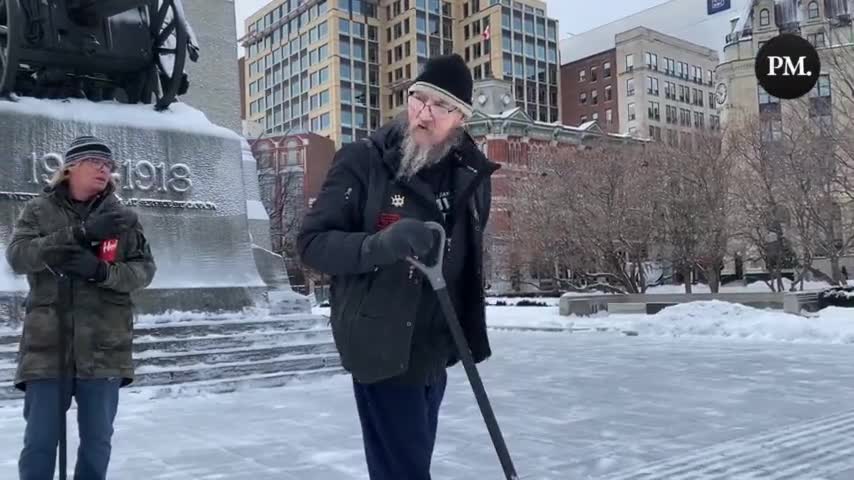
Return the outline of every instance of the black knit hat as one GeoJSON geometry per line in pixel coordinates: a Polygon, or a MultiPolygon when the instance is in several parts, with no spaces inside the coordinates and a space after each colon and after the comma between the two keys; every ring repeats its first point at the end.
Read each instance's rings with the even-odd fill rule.
{"type": "Polygon", "coordinates": [[[409,92],[423,92],[439,96],[453,106],[459,108],[467,118],[472,115],[472,100],[473,80],[471,72],[463,58],[457,54],[432,57],[427,61],[423,70],[410,87],[409,92]]]}
{"type": "Polygon", "coordinates": [[[66,151],[64,162],[66,166],[74,164],[86,158],[99,158],[113,161],[112,152],[110,148],[101,140],[93,136],[84,135],[74,139],[66,151]]]}

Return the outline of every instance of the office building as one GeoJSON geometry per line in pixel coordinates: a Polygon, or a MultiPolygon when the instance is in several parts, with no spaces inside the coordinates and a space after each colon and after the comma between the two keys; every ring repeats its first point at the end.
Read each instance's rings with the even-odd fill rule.
{"type": "Polygon", "coordinates": [[[637,27],[615,34],[614,48],[562,65],[561,80],[566,94],[563,99],[563,123],[573,125],[593,120],[598,122],[603,130],[663,141],[675,146],[689,143],[692,132],[720,129],[720,119],[715,105],[713,74],[718,62],[718,56],[715,50],[688,42],[644,27],[637,27]]]}
{"type": "Polygon", "coordinates": [[[275,0],[250,17],[246,23],[245,97],[248,124],[260,124],[264,131],[281,136],[295,130],[310,131],[330,138],[339,146],[363,137],[405,109],[407,89],[430,56],[455,52],[464,57],[472,69],[474,79],[499,78],[513,82],[515,103],[538,121],[557,122],[560,118],[558,67],[557,21],[546,16],[546,3],[536,0],[275,0]]]}

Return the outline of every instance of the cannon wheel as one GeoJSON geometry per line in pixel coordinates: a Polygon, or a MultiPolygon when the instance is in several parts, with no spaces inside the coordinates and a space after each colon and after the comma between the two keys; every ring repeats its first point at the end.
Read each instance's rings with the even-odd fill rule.
{"type": "Polygon", "coordinates": [[[17,27],[22,24],[19,20],[19,6],[17,0],[0,0],[0,97],[13,93],[15,84],[15,80],[18,68],[17,54],[18,46],[18,37],[17,27]]]}
{"type": "Polygon", "coordinates": [[[159,84],[159,88],[154,88],[153,93],[156,99],[155,110],[165,110],[174,101],[184,80],[184,70],[188,49],[189,35],[185,27],[187,21],[183,17],[183,10],[175,7],[175,0],[160,0],[153,3],[158,7],[156,11],[151,11],[149,16],[152,20],[150,26],[153,42],[153,47],[155,66],[154,85],[159,84]]]}

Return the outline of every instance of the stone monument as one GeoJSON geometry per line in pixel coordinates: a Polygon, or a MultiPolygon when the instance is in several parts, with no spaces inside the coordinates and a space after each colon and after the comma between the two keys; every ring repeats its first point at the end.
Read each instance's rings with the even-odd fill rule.
{"type": "MultiPolygon", "coordinates": [[[[0,1],[0,44],[0,68],[0,161],[4,174],[0,179],[0,254],[4,250],[21,207],[42,189],[51,173],[62,165],[62,153],[75,136],[88,133],[107,140],[121,164],[119,196],[138,212],[159,268],[153,284],[135,298],[140,313],[158,313],[170,310],[233,311],[252,306],[272,306],[275,313],[310,312],[308,299],[290,290],[281,257],[270,252],[269,219],[260,202],[255,163],[244,139],[232,131],[212,123],[201,112],[175,100],[191,84],[184,70],[185,59],[198,60],[200,51],[180,0],[59,0],[52,9],[35,0],[0,1]]],[[[4,261],[0,273],[0,315],[20,316],[19,306],[27,287],[23,279],[11,275],[4,261]]]]}

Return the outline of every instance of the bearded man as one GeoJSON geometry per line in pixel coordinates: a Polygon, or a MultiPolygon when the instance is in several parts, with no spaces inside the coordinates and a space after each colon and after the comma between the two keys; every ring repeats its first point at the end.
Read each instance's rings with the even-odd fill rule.
{"type": "Polygon", "coordinates": [[[406,261],[407,256],[426,260],[440,248],[445,248],[443,272],[470,349],[477,363],[491,355],[485,322],[483,267],[483,233],[491,210],[491,174],[500,167],[484,156],[462,126],[472,113],[471,101],[473,82],[470,70],[458,54],[431,58],[409,89],[407,112],[363,140],[343,146],[336,155],[322,189],[305,218],[297,241],[303,264],[332,277],[330,293],[332,331],[344,368],[352,374],[356,405],[360,418],[370,480],[429,480],[439,412],[446,385],[446,368],[458,362],[458,354],[436,295],[425,278],[406,261]],[[434,232],[425,225],[429,221],[441,223],[447,234],[446,245],[438,245],[434,232]]]}

